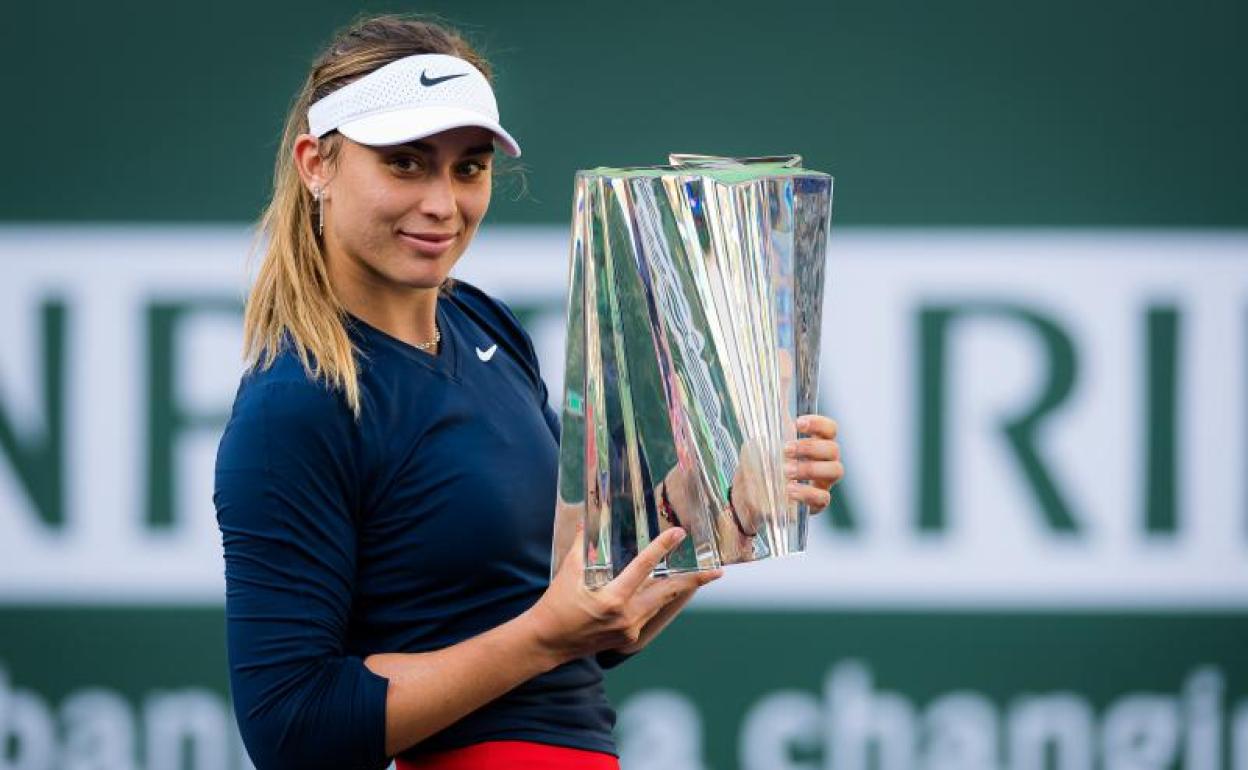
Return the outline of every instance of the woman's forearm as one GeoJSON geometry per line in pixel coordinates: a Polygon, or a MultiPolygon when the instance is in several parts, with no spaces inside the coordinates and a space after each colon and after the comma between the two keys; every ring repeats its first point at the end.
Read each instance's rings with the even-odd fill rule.
{"type": "Polygon", "coordinates": [[[512,620],[477,636],[443,649],[424,653],[386,653],[369,656],[364,663],[371,671],[389,680],[386,701],[386,752],[391,756],[398,754],[528,680],[565,662],[543,643],[533,625],[532,616],[527,612],[512,620]]]}

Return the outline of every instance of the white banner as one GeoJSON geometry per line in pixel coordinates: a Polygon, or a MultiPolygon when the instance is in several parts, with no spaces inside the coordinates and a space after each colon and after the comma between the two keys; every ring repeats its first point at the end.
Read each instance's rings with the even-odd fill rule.
{"type": "MultiPolygon", "coordinates": [[[[821,390],[825,411],[839,420],[847,470],[843,507],[816,518],[809,554],[736,568],[698,598],[704,606],[813,608],[830,606],[1139,608],[1248,607],[1248,233],[984,230],[835,230],[830,244],[821,390]]],[[[0,563],[0,602],[218,603],[222,596],[220,542],[211,501],[214,451],[239,378],[240,307],[248,279],[246,228],[144,227],[0,228],[0,563]]],[[[561,393],[566,237],[563,227],[486,227],[457,274],[502,297],[526,317],[553,394],[561,393]]]]}

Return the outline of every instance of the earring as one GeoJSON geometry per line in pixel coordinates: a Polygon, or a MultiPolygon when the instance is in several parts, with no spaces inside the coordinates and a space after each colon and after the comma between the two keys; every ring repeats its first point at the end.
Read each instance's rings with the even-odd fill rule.
{"type": "Polygon", "coordinates": [[[318,185],[313,187],[313,194],[318,207],[317,220],[317,231],[318,235],[323,235],[324,213],[324,193],[322,188],[318,185]]]}

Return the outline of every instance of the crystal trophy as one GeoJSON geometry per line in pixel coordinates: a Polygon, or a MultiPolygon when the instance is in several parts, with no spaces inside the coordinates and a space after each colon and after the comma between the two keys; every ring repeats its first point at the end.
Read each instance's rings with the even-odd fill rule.
{"type": "Polygon", "coordinates": [[[576,174],[571,240],[566,360],[556,517],[552,549],[552,575],[574,540],[577,522],[584,522],[585,581],[592,588],[607,584],[654,538],[671,526],[683,526],[688,535],[654,574],[702,570],[800,552],[806,547],[808,510],[787,497],[783,444],[796,438],[795,417],[815,411],[825,258],[833,184],[830,175],[803,169],[798,155],[745,159],[673,154],[665,166],[591,169],[576,174]]]}

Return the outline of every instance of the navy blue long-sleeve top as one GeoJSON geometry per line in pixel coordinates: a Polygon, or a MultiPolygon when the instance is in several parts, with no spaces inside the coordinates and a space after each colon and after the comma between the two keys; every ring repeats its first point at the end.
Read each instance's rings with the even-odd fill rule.
{"type": "MultiPolygon", "coordinates": [[[[498,626],[532,606],[548,585],[556,483],[558,426],[528,336],[506,306],[460,281],[437,305],[442,350],[431,356],[352,317],[347,329],[357,347],[363,413],[357,423],[341,395],[309,377],[295,353],[285,348],[270,368],[244,374],[218,451],[214,497],[225,555],[227,633],[232,697],[242,736],[258,770],[281,768],[384,768],[386,680],[365,668],[363,658],[379,652],[419,652],[444,648],[498,626]]],[[[406,757],[498,739],[525,740],[613,753],[614,714],[604,695],[602,668],[619,662],[619,655],[575,659],[529,681],[413,747],[406,757]]]]}

